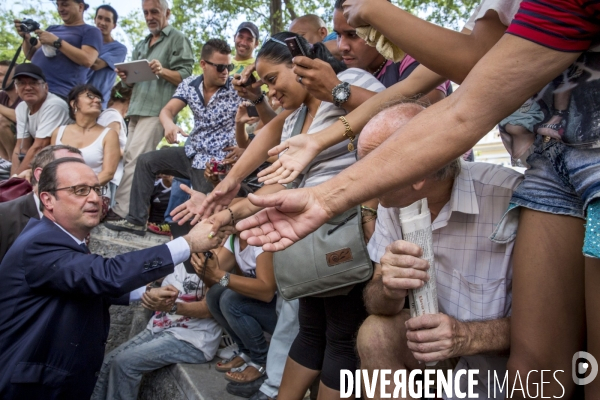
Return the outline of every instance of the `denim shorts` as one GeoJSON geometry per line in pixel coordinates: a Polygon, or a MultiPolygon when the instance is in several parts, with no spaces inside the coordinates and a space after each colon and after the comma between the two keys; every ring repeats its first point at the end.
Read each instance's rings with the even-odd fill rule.
{"type": "Polygon", "coordinates": [[[511,200],[513,204],[535,210],[555,214],[566,215],[585,219],[586,209],[591,201],[600,197],[600,149],[585,148],[569,146],[560,141],[537,134],[533,147],[533,151],[526,160],[531,167],[525,171],[524,181],[516,189],[511,200]]]}

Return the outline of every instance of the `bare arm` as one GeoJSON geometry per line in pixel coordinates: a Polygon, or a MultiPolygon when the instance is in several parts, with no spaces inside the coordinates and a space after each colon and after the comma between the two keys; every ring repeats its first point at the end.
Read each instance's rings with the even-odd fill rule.
{"type": "MultiPolygon", "coordinates": [[[[89,68],[92,66],[98,57],[99,51],[92,46],[84,45],[80,48],[74,46],[64,40],[61,41],[60,51],[69,59],[79,65],[89,68]]],[[[54,35],[53,33],[41,30],[37,30],[35,33],[37,34],[41,43],[47,45],[52,46],[54,42],[58,40],[58,36],[54,35]]]]}
{"type": "Polygon", "coordinates": [[[210,312],[206,302],[206,298],[200,301],[188,302],[177,302],[177,314],[193,318],[210,318],[213,316],[210,312]]]}
{"type": "Polygon", "coordinates": [[[98,178],[100,185],[106,185],[113,178],[118,166],[118,164],[121,158],[121,154],[117,132],[111,129],[104,138],[103,145],[103,157],[102,170],[98,174],[98,178]]]}
{"type": "Polygon", "coordinates": [[[101,70],[102,69],[108,66],[108,65],[105,61],[98,57],[94,63],[90,68],[91,69],[95,71],[101,70]]]}
{"type": "Polygon", "coordinates": [[[178,132],[186,136],[188,135],[182,128],[178,126],[173,122],[176,116],[187,104],[182,100],[173,98],[164,106],[159,115],[159,119],[165,131],[165,137],[169,143],[173,144],[177,142],[177,134],[178,132]]]}
{"type": "Polygon", "coordinates": [[[0,115],[1,115],[14,123],[16,123],[16,113],[14,109],[7,107],[3,105],[0,105],[0,115]]]}
{"type": "Polygon", "coordinates": [[[366,157],[325,183],[314,188],[329,215],[334,215],[354,205],[397,187],[409,184],[434,172],[472,147],[503,118],[518,108],[522,103],[565,69],[578,57],[579,53],[566,53],[552,50],[512,35],[505,35],[500,41],[477,65],[461,86],[453,95],[423,111],[366,157]],[[519,60],[507,65],[506,59],[519,60]]]}
{"type": "Polygon", "coordinates": [[[50,145],[51,139],[50,137],[47,138],[36,138],[33,143],[29,148],[22,162],[19,164],[16,152],[20,151],[19,150],[19,143],[17,140],[17,144],[15,147],[15,156],[13,156],[13,160],[17,159],[16,167],[13,162],[13,169],[11,169],[11,174],[19,174],[25,170],[30,168],[30,164],[34,156],[41,150],[46,146],[50,145]]]}
{"type": "Polygon", "coordinates": [[[344,2],[345,15],[350,15],[349,21],[351,25],[356,26],[356,21],[362,21],[361,25],[370,24],[391,41],[422,64],[439,74],[457,83],[461,83],[482,56],[501,38],[507,27],[500,20],[497,13],[492,10],[488,11],[484,17],[478,20],[471,34],[464,34],[429,23],[399,8],[384,0],[369,1],[358,0],[344,2]],[[351,4],[356,2],[356,8],[351,4]]]}

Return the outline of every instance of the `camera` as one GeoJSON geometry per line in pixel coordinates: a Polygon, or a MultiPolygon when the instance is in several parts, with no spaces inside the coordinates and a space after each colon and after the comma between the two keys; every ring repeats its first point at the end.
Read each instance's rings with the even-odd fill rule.
{"type": "Polygon", "coordinates": [[[242,84],[243,87],[247,87],[252,85],[257,82],[257,81],[253,74],[251,74],[248,78],[244,84],[242,84]]]}
{"type": "Polygon", "coordinates": [[[40,24],[36,21],[32,19],[23,19],[25,20],[21,20],[20,30],[26,33],[30,33],[40,29],[40,24]]]}
{"type": "Polygon", "coordinates": [[[230,166],[226,164],[225,164],[221,161],[217,161],[213,159],[212,159],[209,164],[211,168],[211,171],[215,174],[225,174],[228,170],[230,166]]]}

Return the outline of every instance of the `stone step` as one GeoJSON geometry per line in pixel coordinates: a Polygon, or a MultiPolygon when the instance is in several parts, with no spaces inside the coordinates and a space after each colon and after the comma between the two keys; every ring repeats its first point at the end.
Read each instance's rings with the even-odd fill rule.
{"type": "Polygon", "coordinates": [[[226,386],[228,382],[224,377],[224,374],[216,371],[214,366],[220,359],[217,357],[209,363],[203,364],[177,364],[162,368],[146,375],[142,382],[138,398],[138,400],[239,400],[242,398],[229,394],[226,390],[226,386]]]}

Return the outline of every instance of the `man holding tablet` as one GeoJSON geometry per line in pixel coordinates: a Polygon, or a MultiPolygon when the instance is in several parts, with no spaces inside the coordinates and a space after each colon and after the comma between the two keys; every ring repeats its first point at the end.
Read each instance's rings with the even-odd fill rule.
{"type": "MultiPolygon", "coordinates": [[[[142,0],[142,7],[144,15],[150,34],[136,45],[132,57],[132,61],[147,59],[152,70],[158,78],[133,84],[133,92],[128,113],[130,119],[128,137],[123,157],[124,169],[124,174],[116,194],[116,205],[106,218],[109,220],[118,220],[127,215],[129,210],[129,202],[133,176],[138,157],[142,154],[154,150],[165,133],[158,117],[161,110],[171,98],[178,84],[191,75],[194,62],[193,52],[189,40],[179,31],[169,25],[170,10],[166,0],[142,0]]],[[[127,73],[117,70],[123,85],[126,85],[127,73]]]]}

